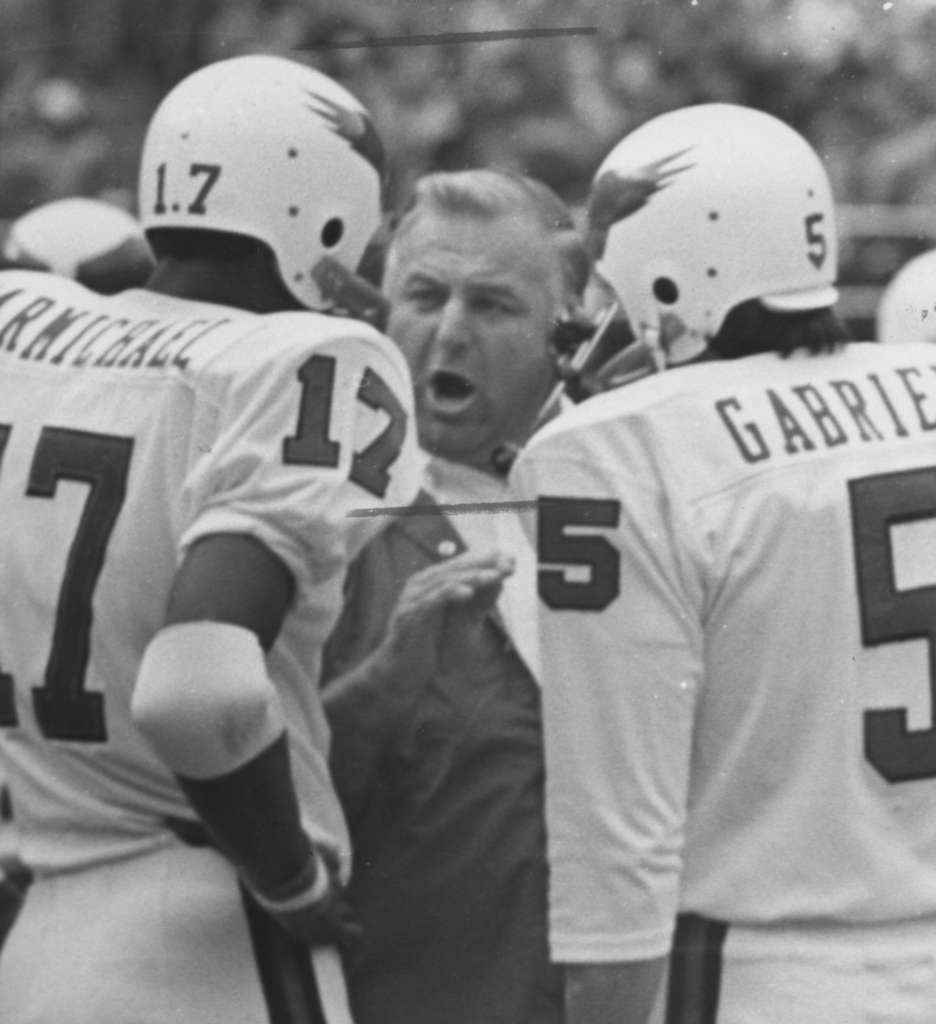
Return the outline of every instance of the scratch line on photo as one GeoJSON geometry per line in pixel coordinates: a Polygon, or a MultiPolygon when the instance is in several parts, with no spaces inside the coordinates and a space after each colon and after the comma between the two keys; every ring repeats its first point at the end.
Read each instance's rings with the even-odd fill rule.
{"type": "Polygon", "coordinates": [[[447,504],[431,504],[353,509],[346,514],[350,518],[363,518],[396,517],[428,515],[455,515],[475,513],[497,514],[535,509],[537,505],[536,500],[514,500],[516,501],[455,503],[447,504]]]}
{"type": "Polygon", "coordinates": [[[296,52],[310,52],[349,49],[438,45],[508,41],[509,40],[596,35],[598,30],[596,26],[573,26],[566,27],[467,32],[451,32],[382,37],[367,39],[331,41],[299,47],[296,52]]]}

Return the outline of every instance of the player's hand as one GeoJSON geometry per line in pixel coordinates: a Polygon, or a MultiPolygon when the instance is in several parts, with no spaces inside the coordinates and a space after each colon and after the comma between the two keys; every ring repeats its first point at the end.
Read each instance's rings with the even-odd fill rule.
{"type": "Polygon", "coordinates": [[[335,883],[324,897],[311,906],[300,910],[279,912],[271,914],[291,936],[308,946],[334,946],[344,951],[350,950],[360,938],[362,929],[345,900],[339,887],[335,883]]]}
{"type": "Polygon", "coordinates": [[[310,879],[305,889],[299,884],[294,895],[281,892],[274,894],[252,890],[261,906],[294,938],[308,946],[334,946],[347,952],[361,936],[361,929],[344,897],[339,880],[338,863],[334,854],[325,848],[317,847],[314,855],[317,863],[316,873],[310,879]],[[325,872],[324,891],[313,896],[311,891],[317,887],[319,870],[325,872]]]}
{"type": "Polygon", "coordinates": [[[413,695],[447,664],[457,663],[470,655],[477,633],[499,594],[504,580],[514,569],[514,559],[500,550],[481,552],[467,551],[449,560],[423,569],[409,578],[400,594],[390,619],[384,639],[372,656],[375,667],[394,685],[404,685],[413,695]]]}

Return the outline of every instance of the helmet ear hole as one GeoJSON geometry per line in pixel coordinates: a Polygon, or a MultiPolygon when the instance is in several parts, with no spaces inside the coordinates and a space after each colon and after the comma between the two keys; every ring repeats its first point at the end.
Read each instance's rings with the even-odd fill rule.
{"type": "Polygon", "coordinates": [[[676,303],[679,297],[679,290],[677,285],[672,279],[665,277],[659,277],[653,283],[653,294],[658,301],[666,305],[672,305],[676,303]]]}
{"type": "Polygon", "coordinates": [[[322,228],[320,237],[323,245],[327,248],[332,248],[339,243],[344,234],[344,222],[339,218],[333,217],[328,220],[322,228]]]}

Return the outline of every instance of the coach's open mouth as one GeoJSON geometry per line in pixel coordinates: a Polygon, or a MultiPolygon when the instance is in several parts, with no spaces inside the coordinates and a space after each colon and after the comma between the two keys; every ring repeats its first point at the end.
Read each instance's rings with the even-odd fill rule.
{"type": "Polygon", "coordinates": [[[459,412],[472,402],[477,392],[475,385],[466,377],[458,372],[450,371],[434,371],[428,379],[427,391],[432,407],[436,410],[442,412],[459,412]]]}

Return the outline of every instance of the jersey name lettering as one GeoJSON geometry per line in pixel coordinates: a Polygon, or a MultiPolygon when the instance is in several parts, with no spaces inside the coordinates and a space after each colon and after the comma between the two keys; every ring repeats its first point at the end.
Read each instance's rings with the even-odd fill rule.
{"type": "Polygon", "coordinates": [[[199,340],[223,325],[229,323],[228,319],[207,320],[194,318],[181,321],[138,320],[91,313],[44,295],[26,295],[23,302],[21,289],[16,289],[0,296],[0,352],[17,353],[21,359],[72,367],[150,369],[163,368],[170,365],[183,370],[188,366],[190,350],[199,340]]]}
{"type": "Polygon", "coordinates": [[[714,402],[715,411],[741,457],[747,463],[756,463],[783,455],[793,456],[843,445],[889,440],[936,431],[936,366],[906,366],[860,376],[768,389],[746,405],[738,396],[727,396],[714,402]]]}

